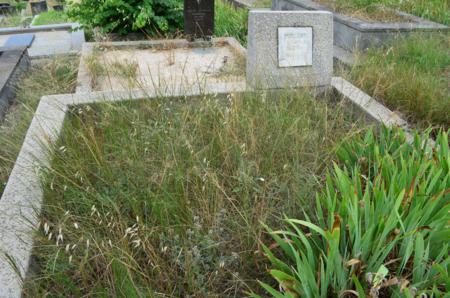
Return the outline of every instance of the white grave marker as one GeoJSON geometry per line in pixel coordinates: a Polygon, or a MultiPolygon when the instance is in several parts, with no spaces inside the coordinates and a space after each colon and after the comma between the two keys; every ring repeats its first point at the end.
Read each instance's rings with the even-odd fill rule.
{"type": "Polygon", "coordinates": [[[310,66],[312,65],[313,53],[312,27],[279,27],[278,30],[278,61],[279,67],[287,67],[310,66]]]}

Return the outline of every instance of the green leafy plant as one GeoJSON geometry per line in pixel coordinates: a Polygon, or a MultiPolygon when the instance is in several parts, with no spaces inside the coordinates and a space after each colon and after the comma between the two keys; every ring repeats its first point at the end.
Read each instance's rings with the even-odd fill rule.
{"type": "Polygon", "coordinates": [[[79,2],[74,2],[70,4],[67,13],[69,17],[75,19],[83,25],[89,28],[99,27],[103,32],[113,32],[121,34],[126,34],[132,32],[143,31],[147,33],[166,33],[178,29],[182,27],[183,5],[182,0],[155,0],[151,1],[145,0],[82,0],[79,2]]]}
{"type": "Polygon", "coordinates": [[[286,219],[288,229],[277,231],[268,230],[275,241],[271,246],[263,246],[263,250],[273,265],[270,275],[279,283],[280,291],[265,283],[260,284],[275,297],[333,297],[351,295],[359,297],[411,297],[424,294],[441,297],[450,290],[450,281],[448,270],[450,259],[448,254],[450,234],[449,222],[450,202],[450,153],[447,133],[441,132],[433,149],[428,143],[428,133],[423,136],[416,135],[410,144],[405,134],[399,129],[391,130],[384,128],[378,137],[371,130],[363,137],[344,142],[337,152],[342,166],[335,164],[333,170],[326,178],[326,186],[322,194],[317,196],[316,218],[312,219],[306,216],[306,220],[286,219]]]}

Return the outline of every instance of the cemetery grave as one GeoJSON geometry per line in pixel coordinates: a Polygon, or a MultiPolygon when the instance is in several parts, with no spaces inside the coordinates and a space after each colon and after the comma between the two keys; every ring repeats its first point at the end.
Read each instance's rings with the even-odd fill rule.
{"type": "MultiPolygon", "coordinates": [[[[0,179],[9,174],[0,202],[0,297],[79,296],[260,297],[290,295],[296,297],[341,296],[350,293],[363,297],[442,295],[448,290],[448,226],[450,177],[448,132],[438,131],[421,133],[411,132],[406,121],[343,78],[333,76],[333,14],[325,11],[282,11],[255,9],[249,12],[247,50],[233,37],[216,37],[219,28],[224,35],[242,35],[243,24],[228,26],[213,23],[223,12],[214,11],[213,0],[184,0],[185,39],[158,39],[146,41],[85,43],[81,52],[77,79],[73,58],[47,69],[53,80],[46,80],[46,72],[37,72],[41,88],[24,86],[19,93],[27,92],[35,105],[23,122],[29,129],[18,132],[19,140],[26,134],[15,164],[0,172],[0,179]],[[39,95],[55,93],[36,100],[39,95]]],[[[17,153],[7,152],[10,161],[17,153]]],[[[0,143],[0,160],[4,160],[0,143]]]]}
{"type": "MultiPolygon", "coordinates": [[[[386,10],[391,12],[389,17],[385,14],[380,14],[379,18],[372,20],[361,19],[358,15],[348,15],[344,12],[334,12],[334,44],[343,49],[349,51],[366,50],[371,47],[377,47],[388,44],[391,41],[401,36],[405,37],[415,32],[422,32],[430,34],[438,32],[449,32],[450,28],[443,24],[438,23],[399,11],[391,10],[387,7],[386,10]]],[[[320,1],[306,0],[274,0],[272,3],[272,9],[277,10],[293,10],[332,11],[333,9],[327,6],[322,5],[320,1]]]]}

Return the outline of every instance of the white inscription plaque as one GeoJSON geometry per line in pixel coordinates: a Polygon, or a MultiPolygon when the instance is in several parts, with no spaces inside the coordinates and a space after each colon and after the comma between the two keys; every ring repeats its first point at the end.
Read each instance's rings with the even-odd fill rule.
{"type": "Polygon", "coordinates": [[[308,66],[312,66],[312,43],[313,45],[312,36],[312,27],[278,27],[278,59],[279,67],[287,67],[308,66]]]}

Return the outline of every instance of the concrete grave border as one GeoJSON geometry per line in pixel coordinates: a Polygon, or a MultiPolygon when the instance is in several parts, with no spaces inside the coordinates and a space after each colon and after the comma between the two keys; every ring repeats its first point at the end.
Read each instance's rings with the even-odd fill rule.
{"type": "MultiPolygon", "coordinates": [[[[396,14],[412,21],[411,23],[406,22],[392,23],[371,23],[339,13],[334,12],[334,44],[346,50],[353,51],[354,49],[365,50],[370,46],[379,46],[400,35],[407,35],[413,32],[425,32],[429,33],[441,31],[446,32],[450,32],[450,27],[431,21],[403,12],[394,10],[396,14]]],[[[289,10],[332,11],[328,7],[319,4],[310,0],[272,0],[272,10],[289,10]]]]}
{"type": "Polygon", "coordinates": [[[227,37],[225,38],[213,38],[211,42],[199,41],[190,42],[184,39],[158,40],[129,41],[117,42],[92,42],[84,43],[82,47],[79,67],[77,81],[76,93],[89,92],[93,92],[91,84],[91,77],[85,61],[88,56],[91,55],[96,47],[114,48],[118,49],[131,48],[140,48],[144,47],[151,48],[171,48],[169,49],[178,48],[208,47],[218,45],[227,45],[235,51],[237,55],[246,57],[246,50],[236,39],[227,37]]]}

